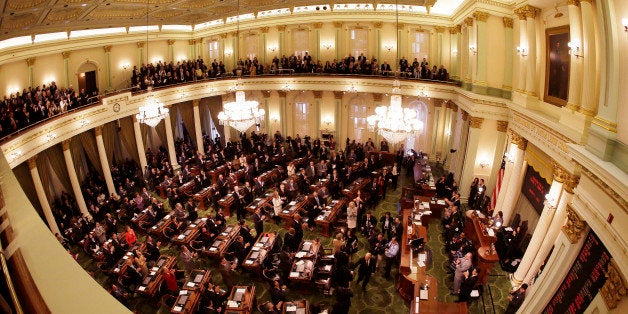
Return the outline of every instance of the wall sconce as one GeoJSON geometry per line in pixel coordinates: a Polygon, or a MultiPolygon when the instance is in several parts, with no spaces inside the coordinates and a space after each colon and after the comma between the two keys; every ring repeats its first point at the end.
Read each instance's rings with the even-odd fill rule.
{"type": "Polygon", "coordinates": [[[518,54],[522,57],[524,57],[528,55],[527,53],[527,49],[524,47],[518,46],[516,49],[518,54]]]}
{"type": "Polygon", "coordinates": [[[229,57],[231,56],[232,52],[232,50],[224,50],[224,54],[229,57]]]}
{"type": "Polygon", "coordinates": [[[322,121],[324,126],[327,128],[328,128],[332,125],[333,121],[333,118],[330,116],[325,116],[322,121]]]}
{"type": "Polygon", "coordinates": [[[569,53],[572,54],[578,58],[582,57],[584,56],[580,53],[579,55],[580,50],[580,46],[579,43],[575,42],[569,42],[568,45],[569,49],[569,53]]]}
{"type": "Polygon", "coordinates": [[[268,48],[269,51],[274,52],[278,49],[277,48],[276,46],[272,46],[268,48]]]}
{"type": "Polygon", "coordinates": [[[488,165],[489,167],[489,165],[488,161],[484,160],[481,160],[479,166],[480,164],[481,168],[486,168],[488,165]]]}
{"type": "Polygon", "coordinates": [[[276,114],[274,114],[270,116],[270,121],[274,123],[277,123],[279,120],[279,116],[276,114]]]}
{"type": "Polygon", "coordinates": [[[123,63],[122,65],[121,63],[121,68],[125,71],[130,68],[130,64],[128,63],[123,63]]]}
{"type": "Polygon", "coordinates": [[[477,53],[477,47],[474,45],[471,45],[470,44],[469,49],[475,56],[477,53]]]}
{"type": "Polygon", "coordinates": [[[453,49],[452,52],[453,55],[457,55],[458,54],[458,50],[457,49],[453,49]]]}
{"type": "Polygon", "coordinates": [[[326,50],[330,50],[332,46],[332,44],[330,43],[324,43],[326,44],[322,44],[322,47],[326,49],[326,50]]]}
{"type": "Polygon", "coordinates": [[[451,137],[451,131],[450,130],[446,130],[445,132],[445,136],[449,137],[450,135],[451,137]]]}
{"type": "Polygon", "coordinates": [[[624,28],[624,31],[627,32],[628,32],[628,18],[622,18],[622,24],[624,28]]]}
{"type": "Polygon", "coordinates": [[[390,52],[392,50],[393,46],[391,45],[384,45],[384,49],[388,51],[386,52],[390,52]]]}

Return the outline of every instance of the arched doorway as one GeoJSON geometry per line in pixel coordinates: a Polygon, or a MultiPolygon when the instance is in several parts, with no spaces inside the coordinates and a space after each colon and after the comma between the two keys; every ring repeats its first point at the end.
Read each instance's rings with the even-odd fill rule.
{"type": "Polygon", "coordinates": [[[97,65],[92,62],[88,61],[81,65],[78,69],[78,85],[79,91],[83,91],[89,96],[93,96],[98,95],[97,73],[98,69],[97,65]]]}

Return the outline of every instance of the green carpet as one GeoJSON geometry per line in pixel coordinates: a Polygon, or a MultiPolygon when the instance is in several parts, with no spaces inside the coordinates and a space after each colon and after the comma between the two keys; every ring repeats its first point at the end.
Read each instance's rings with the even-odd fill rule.
{"type": "MultiPolygon", "coordinates": [[[[394,279],[386,280],[383,276],[383,269],[371,278],[365,292],[359,288],[355,288],[350,313],[408,313],[409,308],[396,291],[394,279]]],[[[431,219],[428,228],[428,237],[427,248],[433,252],[433,262],[428,265],[428,274],[438,279],[438,300],[445,302],[454,302],[457,297],[450,295],[448,288],[452,281],[446,271],[448,265],[448,261],[441,236],[441,226],[438,219],[431,219]]],[[[497,264],[480,299],[469,302],[469,313],[503,313],[508,303],[507,296],[510,285],[507,274],[497,264]]],[[[378,218],[388,211],[395,215],[397,211],[397,203],[401,194],[401,186],[412,179],[405,179],[405,171],[400,177],[398,191],[389,190],[385,199],[381,201],[371,212],[378,218]]],[[[162,306],[159,301],[135,295],[125,305],[131,310],[137,313],[169,313],[169,309],[162,306]]],[[[78,260],[84,269],[90,273],[99,284],[106,288],[110,287],[114,280],[100,271],[93,260],[77,247],[72,250],[80,255],[78,260]]],[[[237,283],[244,285],[255,285],[258,303],[269,301],[268,285],[262,280],[247,272],[238,272],[235,277],[237,283]]],[[[302,291],[295,291],[294,287],[288,286],[287,300],[294,300],[306,298],[313,304],[322,302],[330,307],[336,301],[334,296],[328,297],[323,295],[312,285],[311,294],[304,295],[302,291]]],[[[212,270],[212,281],[224,287],[221,276],[218,270],[219,261],[203,257],[196,260],[196,268],[212,270]]],[[[316,231],[304,230],[304,239],[314,239],[319,238],[324,247],[331,248],[332,237],[323,237],[316,231]]],[[[356,260],[364,256],[368,249],[367,239],[359,234],[360,249],[353,258],[356,260]]],[[[164,245],[161,249],[161,254],[179,256],[179,250],[173,245],[164,245]]],[[[282,225],[278,226],[271,222],[266,222],[264,231],[277,231],[282,237],[285,232],[282,225]]],[[[432,165],[434,176],[437,177],[444,171],[437,165],[432,165]]],[[[396,277],[397,270],[393,268],[391,279],[396,277]]],[[[230,217],[228,223],[235,223],[235,217],[230,217]]],[[[145,235],[141,235],[138,241],[144,241],[145,235]]],[[[207,212],[200,212],[199,216],[204,216],[207,212]]],[[[252,227],[252,222],[248,224],[252,227]]]]}

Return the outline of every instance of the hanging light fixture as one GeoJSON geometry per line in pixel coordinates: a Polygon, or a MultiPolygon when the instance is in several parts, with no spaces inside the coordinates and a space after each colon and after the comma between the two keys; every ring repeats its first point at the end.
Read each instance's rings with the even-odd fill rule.
{"type": "MultiPolygon", "coordinates": [[[[218,115],[219,123],[222,125],[227,125],[236,129],[241,133],[245,132],[254,125],[261,123],[265,115],[265,109],[259,109],[259,102],[250,100],[248,102],[245,97],[245,93],[242,89],[241,78],[236,79],[235,94],[235,101],[223,104],[223,110],[218,115]]],[[[239,12],[239,2],[238,0],[237,33],[237,41],[239,41],[239,21],[240,17],[239,12]]],[[[238,48],[235,52],[236,63],[237,63],[239,54],[238,48]]]]}
{"type": "MultiPolygon", "coordinates": [[[[152,87],[148,85],[149,93],[147,96],[146,105],[140,106],[138,114],[136,114],[136,118],[139,123],[143,123],[153,128],[157,126],[166,116],[169,112],[169,109],[164,107],[163,103],[158,100],[151,91],[152,87]]],[[[149,9],[149,0],[147,0],[146,13],[146,55],[148,59],[148,51],[149,9]]]]}
{"type": "MultiPolygon", "coordinates": [[[[417,111],[410,108],[402,108],[402,98],[399,79],[395,79],[393,83],[393,87],[389,106],[380,106],[375,109],[375,115],[367,117],[368,128],[373,131],[377,128],[378,134],[394,145],[403,141],[413,136],[418,136],[423,129],[423,123],[419,121],[417,111]]],[[[397,46],[397,64],[399,65],[399,48],[398,27],[398,6],[396,2],[397,46]]]]}

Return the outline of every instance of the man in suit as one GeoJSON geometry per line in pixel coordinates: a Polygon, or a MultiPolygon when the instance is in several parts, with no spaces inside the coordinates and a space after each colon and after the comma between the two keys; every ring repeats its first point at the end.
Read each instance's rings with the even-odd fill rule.
{"type": "Polygon", "coordinates": [[[377,223],[377,219],[373,216],[372,216],[371,212],[367,212],[362,222],[362,230],[365,235],[370,235],[371,232],[374,227],[375,229],[375,227],[377,223]]]}
{"type": "Polygon", "coordinates": [[[261,214],[261,211],[259,207],[255,209],[254,217],[253,217],[255,229],[256,231],[256,237],[260,237],[258,236],[263,233],[263,222],[265,218],[265,216],[261,214]]]}
{"type": "Polygon", "coordinates": [[[477,268],[472,268],[464,272],[464,276],[463,280],[461,284],[458,302],[465,302],[470,299],[470,295],[478,279],[478,272],[477,268]]]}
{"type": "Polygon", "coordinates": [[[370,252],[366,253],[365,257],[361,259],[357,262],[355,266],[358,270],[358,278],[357,283],[362,282],[362,289],[365,290],[368,283],[372,275],[375,271],[376,260],[370,252]]]}
{"type": "Polygon", "coordinates": [[[244,219],[246,216],[244,195],[243,194],[240,190],[237,184],[234,188],[233,199],[234,197],[233,204],[234,205],[232,205],[236,212],[237,218],[239,220],[244,219]]]}
{"type": "Polygon", "coordinates": [[[524,284],[522,284],[520,288],[510,293],[511,294],[507,297],[510,301],[508,306],[505,312],[507,314],[512,314],[516,313],[519,308],[522,304],[525,298],[526,292],[528,286],[525,282],[524,284]]]}
{"type": "Polygon", "coordinates": [[[327,165],[324,160],[321,160],[317,168],[317,176],[320,180],[321,179],[327,176],[327,165]]]}
{"type": "Polygon", "coordinates": [[[459,295],[462,282],[464,278],[464,272],[472,267],[472,255],[474,255],[470,252],[463,257],[456,260],[456,267],[454,276],[453,289],[453,295],[459,295]]]}
{"type": "Polygon", "coordinates": [[[255,185],[253,189],[254,195],[257,196],[262,196],[264,193],[264,182],[259,178],[261,177],[257,177],[255,180],[255,185]]]}
{"type": "Polygon", "coordinates": [[[307,167],[306,172],[306,177],[309,179],[307,180],[312,180],[315,178],[316,174],[316,170],[313,161],[310,161],[310,165],[307,167]]]}
{"type": "Polygon", "coordinates": [[[283,246],[283,250],[289,252],[296,252],[300,243],[296,238],[296,232],[294,228],[290,228],[285,234],[284,237],[283,246]]]}
{"type": "Polygon", "coordinates": [[[325,199],[318,195],[317,191],[314,191],[312,195],[312,200],[310,209],[308,211],[308,225],[309,225],[311,231],[315,226],[315,221],[317,217],[323,209],[325,205],[325,199]]]}

